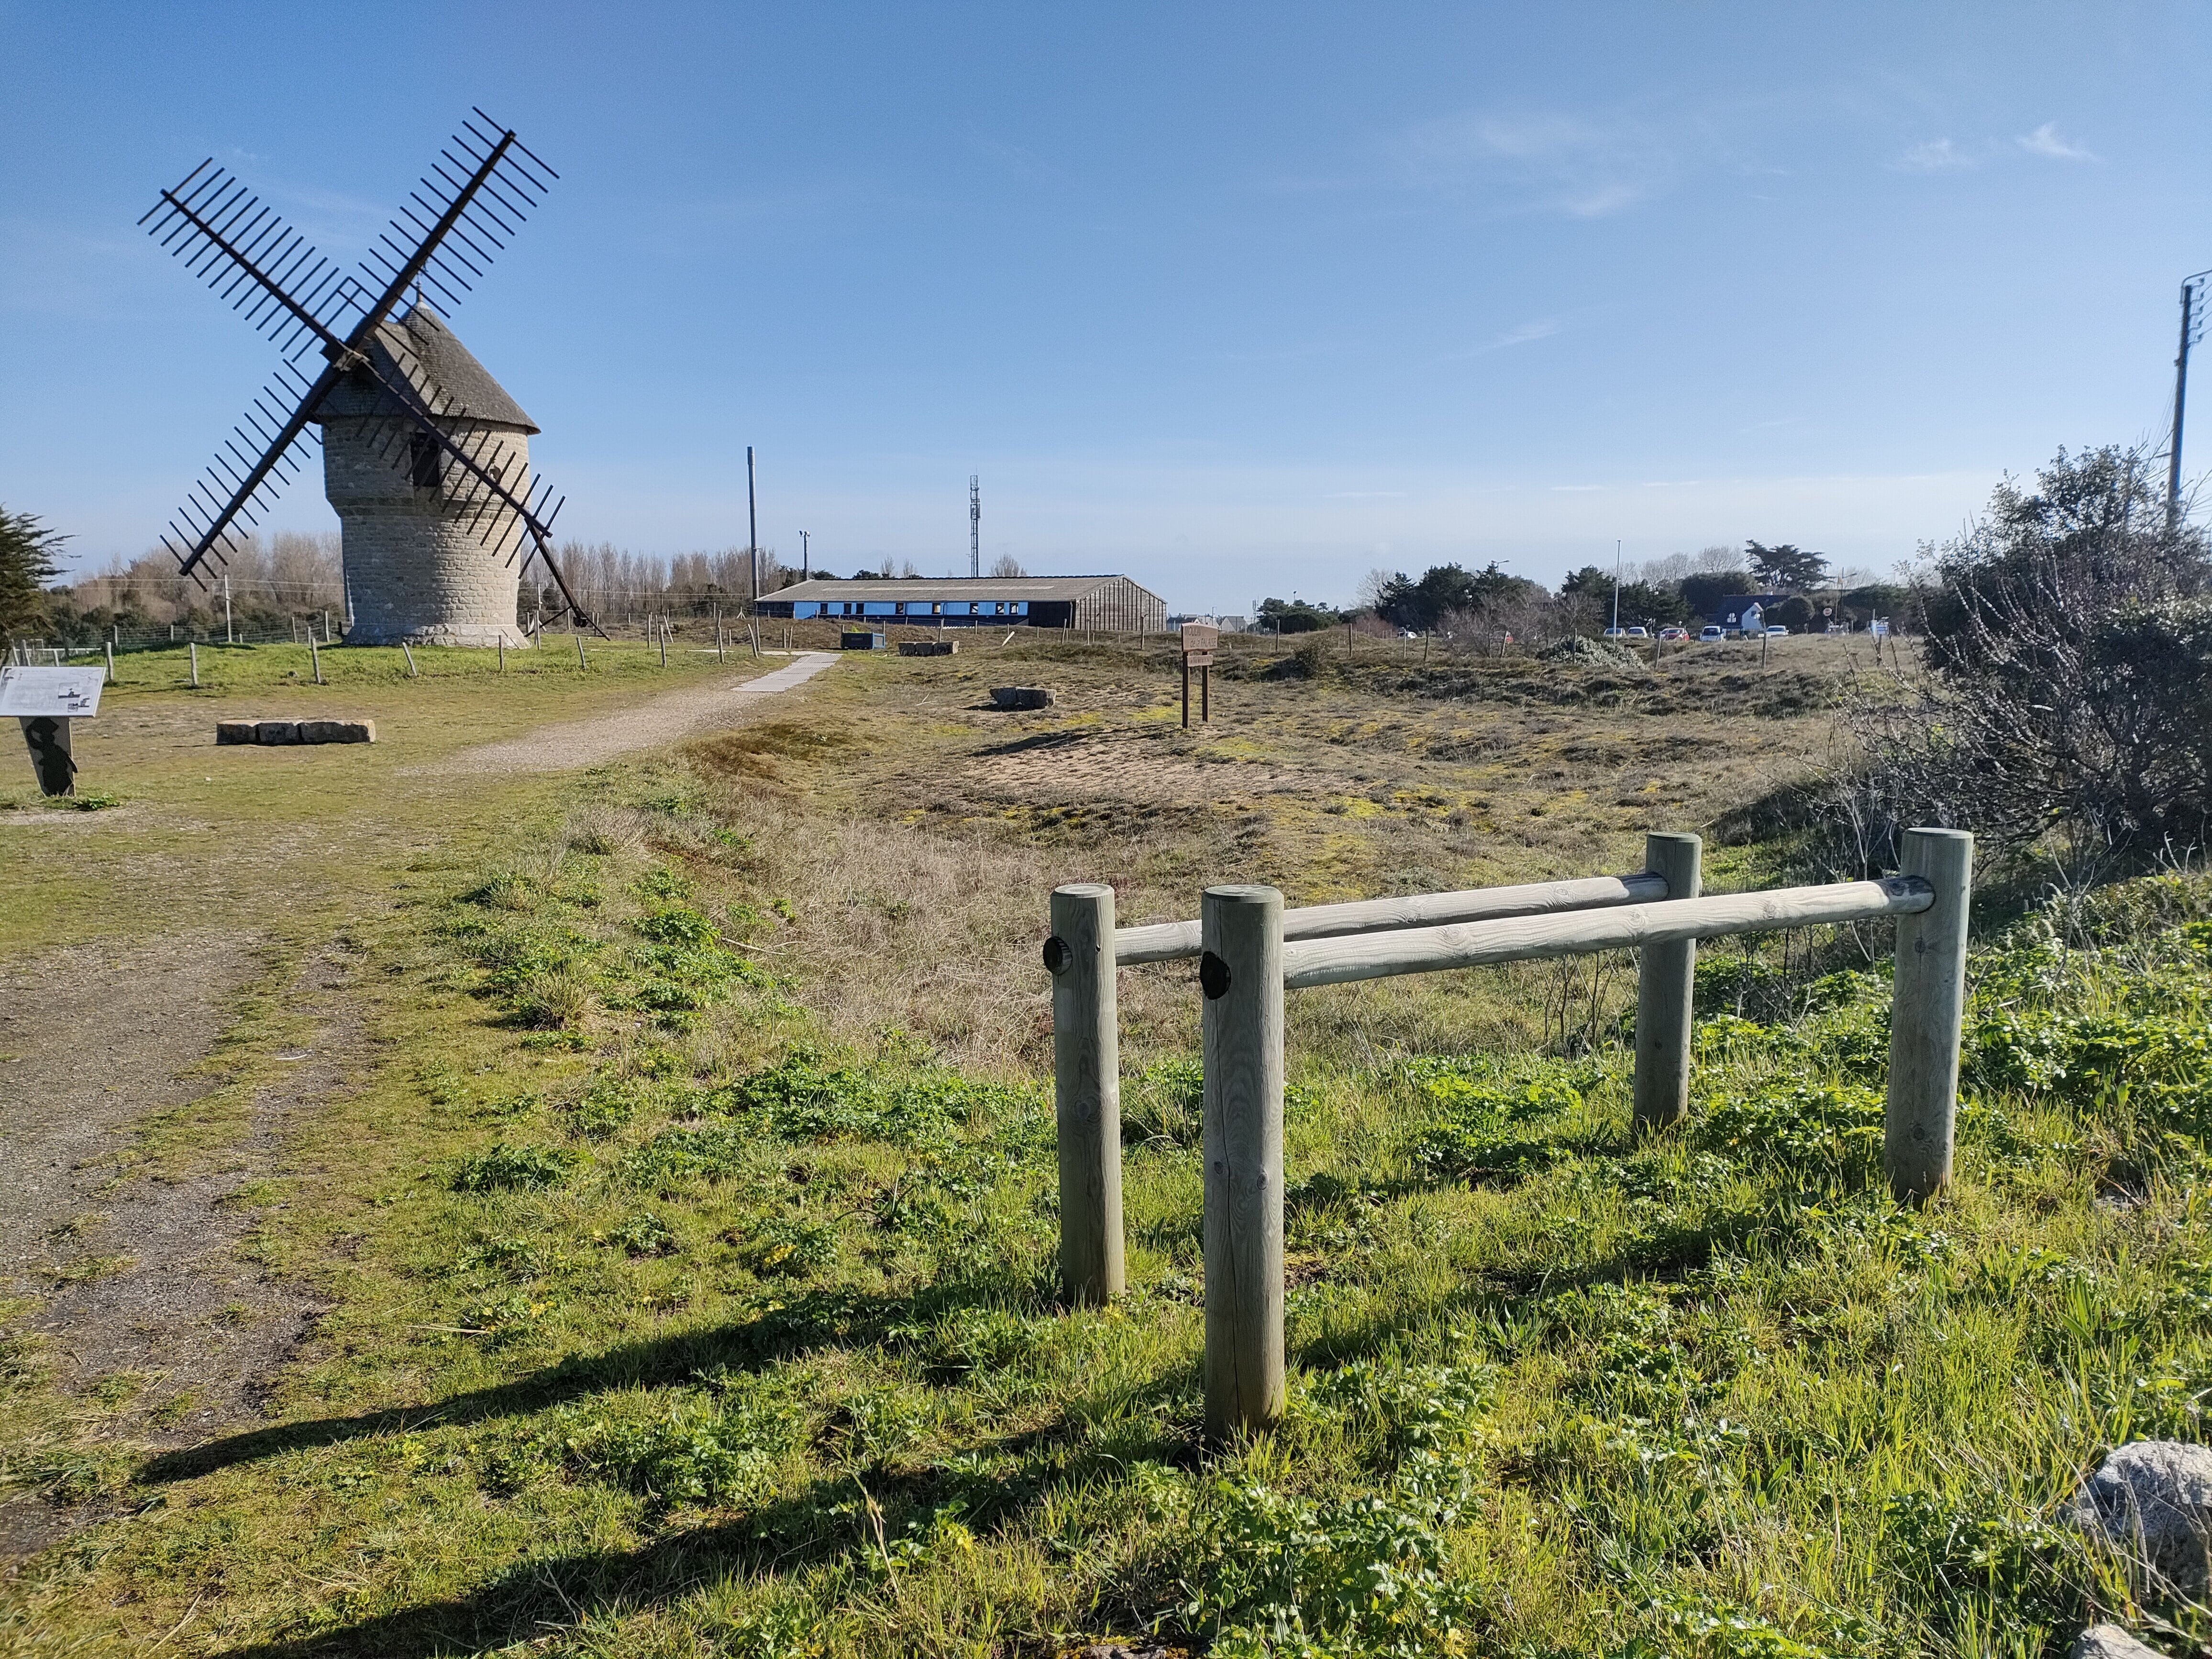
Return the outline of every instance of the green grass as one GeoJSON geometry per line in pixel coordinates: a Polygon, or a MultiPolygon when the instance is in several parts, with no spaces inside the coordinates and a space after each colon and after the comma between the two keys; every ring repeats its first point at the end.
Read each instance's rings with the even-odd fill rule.
{"type": "Polygon", "coordinates": [[[1166,1060],[1132,1080],[1127,1176],[1131,1295],[1103,1312],[1055,1306],[1050,1102],[1035,1078],[964,1076],[894,1029],[856,1047],[828,1043],[772,967],[775,895],[711,812],[678,796],[635,847],[547,821],[495,863],[438,872],[365,946],[384,1031],[406,1049],[329,1128],[348,1160],[290,1183],[299,1218],[271,1262],[315,1274],[337,1303],[263,1427],[122,1469],[95,1448],[49,1461],[58,1494],[107,1491],[123,1510],[50,1560],[17,1617],[120,1642],[161,1632],[198,1602],[197,1641],[211,1650],[471,1651],[540,1637],[575,1653],[1044,1652],[1079,1637],[1153,1628],[1216,1653],[1620,1652],[1746,1654],[2050,1651],[2125,1589],[2056,1521],[2056,1506],[2106,1444],[2151,1433],[2195,1437],[2212,1370],[2212,1256],[2203,1236],[2211,1091],[2204,884],[2168,878],[2115,891],[2063,942],[2033,919],[1978,955],[1958,1191],[1925,1212],[1893,1206],[1877,1174],[1886,988],[1878,973],[1833,975],[1772,1024],[1717,1013],[1703,1027],[1692,1123],[1651,1142],[1628,1131],[1625,1054],[1294,1057],[1289,1127],[1291,1412],[1279,1432],[1216,1457],[1197,1443],[1201,1259],[1191,1064],[1166,1060]]]}
{"type": "MultiPolygon", "coordinates": [[[[330,1304],[256,1423],[198,1447],[147,1452],[114,1428],[188,1410],[192,1379],[108,1378],[58,1419],[35,1346],[0,1354],[7,1478],[100,1514],[12,1587],[0,1648],[204,1653],[1036,1654],[1144,1629],[1216,1654],[2055,1655],[2094,1613],[2136,1618],[2124,1582],[2059,1522],[2059,1504],[2106,1445],[2153,1433],[2197,1438],[2212,1368],[2207,884],[2161,877],[2022,920],[1978,951],[1957,1190],[1923,1212],[1894,1206],[1878,1175],[1887,983],[1838,940],[1707,954],[1692,1122],[1648,1141],[1631,1133],[1618,962],[1297,994],[1287,1118],[1290,1415],[1276,1433],[1216,1455],[1199,1444],[1203,1277],[1193,990],[1182,969],[1127,975],[1124,1146],[1131,1294],[1103,1311],[1056,1305],[1054,1149],[1033,926],[1048,880],[1101,871],[1146,908],[1183,908],[1200,878],[1260,871],[1317,898],[1389,884],[1617,866],[1638,830],[1628,787],[1546,775],[1611,735],[1541,716],[1457,773],[1424,757],[1471,716],[1322,684],[1236,685],[1247,722],[1212,736],[1341,780],[1337,797],[1376,809],[1357,840],[1310,794],[1231,811],[992,800],[951,764],[967,659],[841,673],[816,724],[762,727],[665,759],[510,792],[434,833],[434,796],[341,915],[373,1060],[299,1128],[283,1176],[249,1188],[258,1258],[330,1304]],[[1562,793],[1585,797],[1560,823],[1506,831],[1562,793]],[[946,933],[955,897],[987,932],[946,933]]],[[[218,1063],[236,1085],[148,1135],[147,1166],[182,1170],[236,1133],[241,1093],[291,1034],[273,978],[252,989],[218,1063]]],[[[1047,660],[1111,708],[1129,669],[1095,652],[1047,660]]],[[[1716,886],[1765,878],[1772,848],[1712,848],[1716,886]]],[[[1158,720],[1140,677],[1130,722],[1158,720]]],[[[1032,729],[1098,718],[1079,703],[1032,729]]]]}

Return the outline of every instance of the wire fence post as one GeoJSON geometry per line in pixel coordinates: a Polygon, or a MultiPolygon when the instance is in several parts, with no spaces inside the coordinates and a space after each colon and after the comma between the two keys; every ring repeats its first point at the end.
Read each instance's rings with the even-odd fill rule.
{"type": "Polygon", "coordinates": [[[1946,1188],[1951,1181],[1965,996],[1964,981],[1970,909],[1973,836],[1965,830],[1913,828],[1904,832],[1899,874],[1923,878],[1935,891],[1934,903],[1923,912],[1899,916],[1897,930],[1890,1059],[1885,1128],[1885,1163],[1893,1189],[1900,1200],[1922,1201],[1946,1188]]]}
{"type": "Polygon", "coordinates": [[[1269,886],[1231,885],[1207,889],[1201,902],[1205,1308],[1204,1395],[1206,1435],[1216,1444],[1274,1424],[1285,1404],[1283,1154],[1284,998],[1281,894],[1269,886]]]}
{"type": "Polygon", "coordinates": [[[1051,933],[1042,953],[1052,979],[1055,1102],[1060,1204],[1060,1262],[1065,1297],[1070,1305],[1101,1305],[1124,1291],[1125,1273],[1121,1176],[1115,892],[1109,885],[1073,883],[1054,890],[1050,904],[1051,933]]]}
{"type": "MultiPolygon", "coordinates": [[[[1687,1115],[1696,945],[1695,940],[1644,945],[1639,951],[1633,1094],[1635,1123],[1639,1129],[1653,1129],[1678,1122],[1687,1115]]],[[[1701,891],[1701,837],[1689,833],[1656,832],[1646,835],[1645,869],[1665,878],[1668,901],[1698,897],[1701,891]]]]}

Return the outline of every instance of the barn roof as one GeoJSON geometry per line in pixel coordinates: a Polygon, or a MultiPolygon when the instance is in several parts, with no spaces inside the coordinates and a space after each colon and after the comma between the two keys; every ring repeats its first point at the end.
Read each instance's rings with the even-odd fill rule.
{"type": "MultiPolygon", "coordinates": [[[[428,305],[418,303],[403,315],[381,324],[368,352],[386,378],[404,378],[441,416],[514,426],[535,434],[540,428],[428,305]]],[[[343,384],[325,402],[331,414],[355,415],[371,413],[359,392],[343,384]]],[[[372,395],[381,404],[380,390],[372,395]]]]}
{"type": "Polygon", "coordinates": [[[1109,583],[1129,580],[1112,574],[1069,576],[1001,578],[954,577],[845,580],[816,578],[762,595],[764,600],[805,602],[834,599],[851,600],[1079,599],[1109,583]]]}

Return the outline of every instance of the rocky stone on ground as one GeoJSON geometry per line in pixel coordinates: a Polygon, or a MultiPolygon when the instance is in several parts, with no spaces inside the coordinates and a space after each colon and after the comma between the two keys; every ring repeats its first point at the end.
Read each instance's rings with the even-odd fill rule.
{"type": "Polygon", "coordinates": [[[2100,1538],[2148,1576],[2147,1589],[2154,1593],[2195,1595],[2212,1585],[2212,1555],[2208,1555],[2208,1536],[2212,1536],[2212,1448],[2171,1440],[2146,1440],[2117,1447],[2079,1491],[2071,1506],[2072,1520],[2086,1532],[2100,1538]]]}
{"type": "Polygon", "coordinates": [[[1049,689],[1030,687],[999,687],[991,689],[991,696],[998,708],[1012,710],[1036,709],[1054,706],[1054,695],[1049,689]]]}
{"type": "Polygon", "coordinates": [[[2166,1659],[2164,1656],[2140,1641],[2123,1627],[2108,1623],[2089,1626],[2078,1636],[2069,1652],[2069,1659],[2166,1659]]]}

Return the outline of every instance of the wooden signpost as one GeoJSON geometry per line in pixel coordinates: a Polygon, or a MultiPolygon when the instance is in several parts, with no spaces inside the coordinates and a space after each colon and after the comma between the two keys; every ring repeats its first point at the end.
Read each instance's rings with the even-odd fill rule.
{"type": "Polygon", "coordinates": [[[1212,624],[1187,623],[1181,626],[1182,664],[1182,726],[1187,730],[1189,725],[1190,677],[1193,667],[1199,669],[1200,676],[1200,722],[1210,723],[1210,671],[1219,641],[1219,629],[1212,624]]]}
{"type": "Polygon", "coordinates": [[[11,714],[18,718],[42,793],[49,797],[73,795],[76,768],[71,754],[70,720],[96,717],[105,672],[100,668],[16,666],[0,669],[0,718],[11,714]]]}

